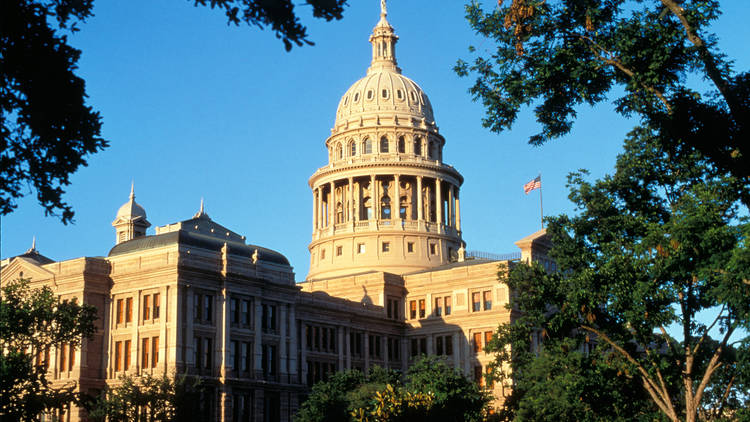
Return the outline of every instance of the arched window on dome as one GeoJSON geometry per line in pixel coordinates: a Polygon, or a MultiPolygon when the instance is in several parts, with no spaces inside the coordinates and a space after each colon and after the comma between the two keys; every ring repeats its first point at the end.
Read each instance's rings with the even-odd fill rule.
{"type": "Polygon", "coordinates": [[[428,147],[427,152],[428,158],[434,159],[435,157],[435,142],[431,140],[428,143],[428,147]]]}
{"type": "Polygon", "coordinates": [[[349,145],[350,155],[352,157],[356,156],[357,149],[355,141],[350,141],[349,145]]]}
{"type": "Polygon", "coordinates": [[[415,137],[414,139],[413,146],[413,150],[415,155],[420,156],[422,155],[422,141],[420,137],[415,137]]]}
{"type": "Polygon", "coordinates": [[[339,201],[336,206],[336,224],[339,224],[344,223],[344,211],[343,204],[339,201]]]}
{"type": "Polygon", "coordinates": [[[338,143],[336,146],[336,158],[337,160],[341,160],[343,157],[343,147],[341,143],[338,143]]]}
{"type": "Polygon", "coordinates": [[[383,220],[390,220],[391,218],[391,209],[390,198],[387,196],[383,196],[381,202],[381,214],[380,218],[383,220]]]}
{"type": "Polygon", "coordinates": [[[405,140],[403,136],[402,136],[398,138],[398,146],[397,146],[399,154],[400,153],[405,153],[405,140]]]}
{"type": "Polygon", "coordinates": [[[363,142],[362,150],[363,154],[371,154],[372,152],[372,141],[368,138],[366,138],[363,142]]]}
{"type": "Polygon", "coordinates": [[[380,152],[383,153],[388,153],[389,151],[389,142],[387,137],[383,136],[380,140],[380,152]]]}

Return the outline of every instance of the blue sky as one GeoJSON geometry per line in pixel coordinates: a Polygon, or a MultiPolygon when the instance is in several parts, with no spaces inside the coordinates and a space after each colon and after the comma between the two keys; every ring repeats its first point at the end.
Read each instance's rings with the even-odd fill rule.
{"type": "MultiPolygon", "coordinates": [[[[31,193],[13,214],[3,217],[0,241],[2,258],[25,252],[36,235],[38,251],[58,261],[85,256],[106,256],[115,239],[111,223],[119,206],[127,200],[131,181],[135,180],[136,200],[145,208],[154,227],[187,219],[195,213],[203,196],[207,213],[216,221],[248,238],[248,242],[278,250],[289,258],[301,282],[308,270],[312,202],[307,180],[317,168],[326,164],[325,138],[330,134],[338,101],[349,86],[364,75],[372,54],[367,38],[378,19],[379,1],[351,1],[343,20],[329,23],[312,18],[309,7],[297,7],[316,45],[286,51],[270,30],[228,26],[221,11],[193,7],[191,1],[96,1],[94,14],[69,41],[83,52],[78,72],[86,81],[90,104],[103,115],[103,137],[110,141],[110,148],[89,158],[89,165],[75,173],[65,199],[76,209],[75,224],[66,226],[53,217],[46,217],[31,193]]],[[[527,146],[526,139],[536,128],[531,111],[525,110],[513,130],[496,135],[481,127],[482,108],[466,92],[472,80],[458,78],[451,69],[459,57],[467,58],[470,43],[482,49],[492,45],[475,38],[464,19],[463,1],[409,0],[389,2],[389,20],[400,37],[396,55],[404,74],[419,83],[433,103],[437,123],[446,140],[444,159],[466,177],[461,191],[463,236],[469,250],[503,253],[516,250],[513,242],[540,228],[538,192],[524,196],[522,185],[542,172],[545,215],[573,212],[564,184],[567,172],[586,167],[596,178],[610,171],[625,134],[635,123],[615,114],[609,105],[581,109],[572,134],[542,147],[527,146]]],[[[715,25],[721,50],[736,61],[736,69],[750,69],[750,53],[748,49],[750,4],[744,0],[723,1],[724,14],[715,25]]]]}

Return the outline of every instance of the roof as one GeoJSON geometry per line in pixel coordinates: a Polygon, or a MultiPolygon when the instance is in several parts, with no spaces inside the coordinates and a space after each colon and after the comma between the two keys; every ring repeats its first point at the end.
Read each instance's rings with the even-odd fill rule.
{"type": "Polygon", "coordinates": [[[258,260],[276,264],[289,266],[289,262],[285,256],[278,252],[255,245],[251,245],[186,230],[178,230],[161,234],[139,237],[118,244],[109,251],[109,257],[172,245],[180,245],[191,246],[211,251],[218,252],[227,244],[230,255],[239,256],[251,259],[254,252],[258,250],[258,260]]]}
{"type": "Polygon", "coordinates": [[[438,266],[426,269],[408,273],[402,275],[410,275],[431,272],[439,271],[457,268],[482,264],[493,263],[498,263],[506,261],[486,259],[477,258],[473,259],[468,259],[461,262],[453,262],[438,266]]]}

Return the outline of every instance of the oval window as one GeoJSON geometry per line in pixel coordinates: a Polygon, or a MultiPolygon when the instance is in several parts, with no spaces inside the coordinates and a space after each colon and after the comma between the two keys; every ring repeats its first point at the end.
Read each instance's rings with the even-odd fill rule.
{"type": "Polygon", "coordinates": [[[373,98],[373,92],[372,90],[368,90],[367,93],[367,99],[370,100],[373,98]]]}
{"type": "Polygon", "coordinates": [[[397,89],[397,97],[399,100],[403,100],[403,91],[399,89],[398,91],[397,89]]]}
{"type": "Polygon", "coordinates": [[[347,105],[348,101],[348,97],[347,95],[344,99],[344,103],[342,104],[347,105]]]}
{"type": "Polygon", "coordinates": [[[416,95],[414,91],[412,91],[411,94],[412,101],[416,102],[417,100],[416,95]]]}
{"type": "Polygon", "coordinates": [[[359,99],[359,93],[355,93],[354,100],[354,102],[357,102],[359,99]]]}
{"type": "Polygon", "coordinates": [[[388,91],[385,89],[383,89],[382,92],[382,97],[384,98],[388,98],[388,91]]]}

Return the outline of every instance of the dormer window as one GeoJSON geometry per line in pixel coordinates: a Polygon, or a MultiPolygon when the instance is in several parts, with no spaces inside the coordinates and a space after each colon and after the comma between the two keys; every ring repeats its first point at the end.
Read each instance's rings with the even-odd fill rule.
{"type": "Polygon", "coordinates": [[[354,101],[355,103],[358,102],[359,98],[359,93],[355,93],[354,97],[354,101]]]}
{"type": "Polygon", "coordinates": [[[404,99],[403,91],[399,89],[399,90],[396,91],[397,99],[402,100],[404,99]]]}
{"type": "Polygon", "coordinates": [[[367,98],[368,100],[372,100],[373,98],[373,90],[368,90],[367,93],[367,98]]]}
{"type": "Polygon", "coordinates": [[[383,89],[382,92],[382,98],[387,99],[388,97],[388,91],[387,89],[383,89]]]}
{"type": "Polygon", "coordinates": [[[416,93],[413,91],[411,91],[411,98],[413,102],[417,102],[417,100],[416,93]]]}

